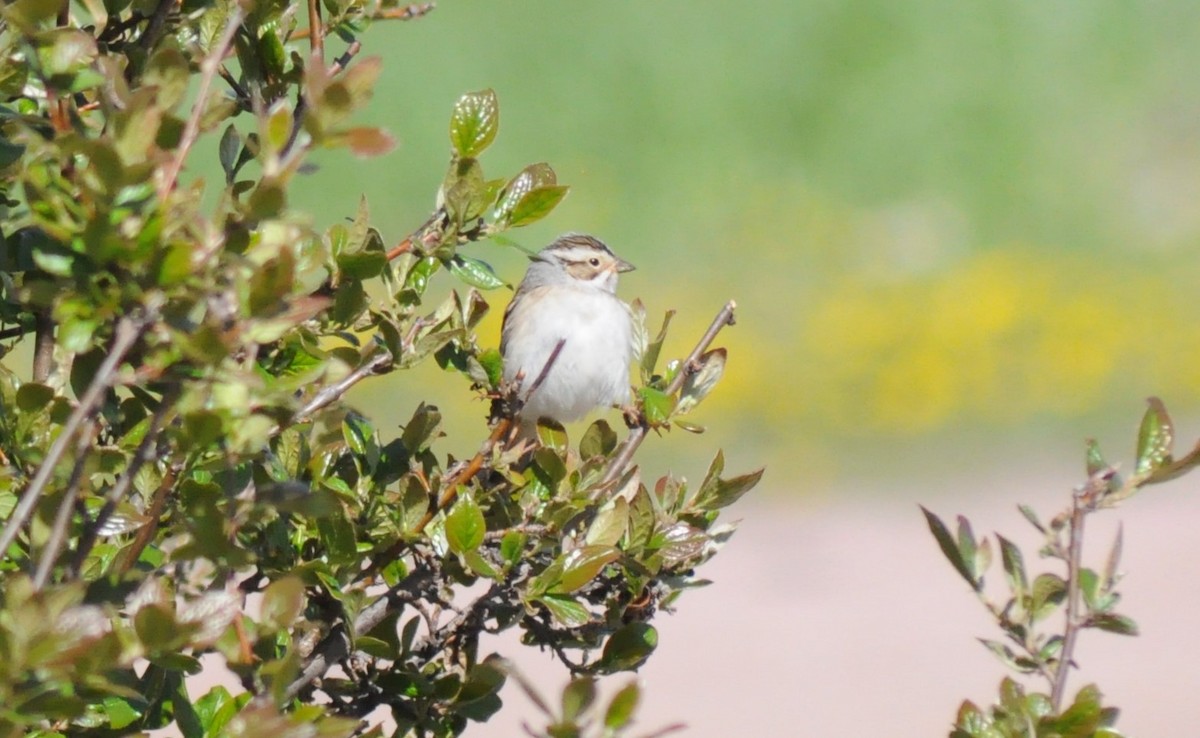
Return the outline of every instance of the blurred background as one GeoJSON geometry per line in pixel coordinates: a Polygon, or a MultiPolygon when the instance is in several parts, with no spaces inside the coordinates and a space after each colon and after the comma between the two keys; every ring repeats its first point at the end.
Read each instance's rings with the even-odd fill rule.
{"type": "MultiPolygon", "coordinates": [[[[682,600],[679,614],[661,623],[662,651],[646,670],[650,725],[685,719],[698,736],[757,735],[943,735],[961,697],[989,702],[1003,671],[972,639],[991,634],[983,613],[937,552],[914,503],[981,514],[976,527],[1021,537],[1015,503],[1028,501],[1049,517],[1082,477],[1082,438],[1096,435],[1112,459],[1129,460],[1144,396],[1160,394],[1176,417],[1184,445],[1200,432],[1200,322],[1195,305],[1200,231],[1200,5],[1190,0],[1006,0],[1002,2],[855,0],[660,0],[447,2],[419,22],[378,24],[363,37],[366,54],[382,54],[386,73],[363,122],[388,126],[401,143],[387,157],[361,162],[336,152],[316,157],[321,170],[297,188],[291,205],[314,213],[320,227],[352,214],[363,192],[387,241],[394,244],[426,218],[447,162],[447,114],[460,93],[492,86],[501,102],[501,135],[482,160],[488,176],[509,176],[529,162],[549,161],[573,192],[551,218],[513,236],[535,250],[565,230],[595,233],[640,268],[622,280],[621,295],[645,301],[653,330],[665,309],[678,309],[667,354],[683,355],[727,298],[739,301],[738,325],[720,336],[731,356],[723,385],[693,416],[711,432],[650,440],[640,456],[649,474],[674,469],[698,477],[715,447],[725,447],[731,471],[768,466],[764,487],[736,509],[745,527],[712,566],[715,585],[682,600]]],[[[1110,517],[1126,520],[1131,615],[1143,625],[1144,639],[1086,635],[1080,661],[1125,710],[1130,734],[1177,734],[1200,717],[1191,693],[1200,681],[1180,609],[1199,604],[1164,575],[1196,576],[1194,481],[1184,479],[1110,517]]],[[[386,428],[405,422],[419,398],[432,399],[448,415],[448,450],[470,454],[483,436],[485,410],[458,380],[434,369],[405,384],[369,383],[355,398],[386,428]]],[[[513,249],[482,243],[471,250],[515,285],[526,263],[513,249]]],[[[506,291],[499,292],[482,340],[496,346],[506,291]]],[[[553,693],[565,675],[548,667],[534,679],[553,693]]],[[[1112,530],[1096,533],[1095,555],[1102,556],[1112,530]]]]}

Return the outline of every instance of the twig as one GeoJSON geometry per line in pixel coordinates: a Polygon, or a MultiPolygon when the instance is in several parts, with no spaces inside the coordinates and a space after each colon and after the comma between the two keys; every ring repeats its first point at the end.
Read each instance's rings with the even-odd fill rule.
{"type": "Polygon", "coordinates": [[[1080,579],[1084,523],[1092,499],[1093,485],[1089,483],[1074,492],[1069,527],[1069,538],[1067,560],[1066,610],[1062,649],[1060,653],[1052,684],[1051,701],[1053,712],[1059,713],[1066,687],[1066,683],[1080,626],[1079,618],[1080,592],[1080,579]]]}
{"type": "Polygon", "coordinates": [[[394,260],[403,254],[411,252],[418,243],[423,246],[427,246],[434,241],[433,236],[441,237],[440,229],[433,227],[445,219],[446,213],[443,208],[437,208],[423,224],[407,236],[398,244],[386,253],[386,257],[389,262],[394,260]]]}
{"type": "Polygon", "coordinates": [[[328,69],[327,72],[330,77],[335,76],[345,69],[357,54],[361,51],[362,45],[358,40],[354,40],[349,45],[344,53],[335,59],[328,69]]]}
{"type": "Polygon", "coordinates": [[[159,0],[151,16],[146,29],[138,40],[137,45],[143,52],[150,52],[161,38],[165,30],[167,17],[178,0],[159,0]]]}
{"type": "Polygon", "coordinates": [[[376,373],[388,364],[392,362],[393,358],[387,351],[382,351],[366,361],[343,379],[320,390],[297,412],[295,417],[297,421],[302,420],[337,400],[353,386],[367,377],[376,373]]]}
{"type": "Polygon", "coordinates": [[[245,18],[246,12],[242,5],[235,1],[234,8],[218,41],[200,65],[201,77],[196,99],[191,114],[186,123],[174,156],[170,159],[164,168],[157,190],[158,200],[163,203],[175,185],[184,162],[199,133],[200,121],[204,111],[210,87],[221,66],[222,61],[229,49],[237,32],[245,18]]]}
{"type": "Polygon", "coordinates": [[[169,492],[173,489],[177,470],[175,466],[170,465],[155,492],[146,515],[148,522],[139,528],[132,543],[122,551],[122,557],[117,567],[118,574],[123,574],[129,571],[141,556],[142,552],[152,539],[158,528],[159,521],[169,492]]]}
{"type": "MultiPolygon", "coordinates": [[[[394,605],[416,600],[415,592],[433,578],[433,570],[421,569],[411,574],[362,610],[354,621],[352,628],[356,636],[370,632],[391,614],[394,605]]],[[[299,694],[302,689],[323,674],[332,666],[350,653],[351,641],[343,624],[334,628],[317,646],[297,677],[284,691],[284,700],[290,700],[299,694]]]]}
{"type": "Polygon", "coordinates": [[[108,355],[98,368],[94,377],[44,458],[24,494],[0,533],[0,551],[5,551],[27,521],[72,438],[85,420],[91,416],[104,393],[114,381],[117,368],[149,322],[156,309],[147,308],[146,312],[137,317],[131,316],[121,319],[114,328],[114,338],[108,355]]]}
{"type": "MultiPolygon", "coordinates": [[[[689,355],[665,391],[666,395],[672,395],[679,391],[688,374],[695,371],[696,363],[718,334],[725,326],[735,324],[736,301],[730,300],[716,316],[705,333],[689,355]]],[[[630,432],[600,481],[598,486],[603,486],[611,483],[620,477],[645,438],[648,427],[643,414],[639,414],[639,422],[630,432]]]]}
{"type": "Polygon", "coordinates": [[[32,380],[37,383],[45,383],[53,367],[53,363],[55,340],[55,324],[48,311],[39,310],[35,314],[35,343],[32,370],[32,380]]]}
{"type": "MultiPolygon", "coordinates": [[[[458,488],[474,477],[496,444],[507,435],[512,423],[511,418],[503,418],[498,423],[481,448],[468,464],[456,474],[443,481],[441,494],[436,508],[428,511],[416,529],[419,533],[429,523],[437,512],[446,509],[456,498],[458,488]]],[[[518,405],[523,406],[529,399],[543,384],[559,358],[567,339],[559,339],[525,397],[518,405]]]]}
{"type": "Polygon", "coordinates": [[[318,64],[324,65],[324,40],[325,34],[320,13],[319,0],[307,0],[307,5],[309,24],[309,36],[311,56],[318,64]]]}
{"type": "MultiPolygon", "coordinates": [[[[504,417],[498,421],[478,451],[467,464],[443,480],[440,493],[436,505],[427,510],[414,529],[415,533],[421,533],[439,512],[448,508],[456,499],[459,487],[471,480],[479,471],[496,446],[508,435],[513,423],[512,417],[504,417]]],[[[409,545],[408,541],[402,538],[379,554],[375,556],[371,564],[358,575],[357,580],[363,580],[372,577],[402,553],[409,545]]],[[[565,344],[565,339],[560,339],[551,352],[525,398],[526,403],[531,395],[541,387],[553,366],[557,361],[565,344]]]]}
{"type": "Polygon", "coordinates": [[[164,396],[151,418],[151,422],[127,467],[107,493],[105,503],[93,521],[85,528],[72,563],[72,574],[77,576],[96,541],[100,531],[105,525],[119,503],[126,495],[141,467],[155,457],[158,438],[169,412],[174,409],[174,395],[170,394],[164,396]]]}
{"type": "Polygon", "coordinates": [[[377,11],[375,15],[375,19],[385,19],[400,20],[404,21],[417,19],[427,14],[437,6],[434,2],[428,2],[424,3],[415,3],[402,7],[382,9],[377,11]]]}
{"type": "Polygon", "coordinates": [[[79,434],[75,450],[76,461],[71,474],[66,491],[61,501],[48,539],[40,558],[33,580],[33,588],[38,591],[45,586],[62,546],[66,539],[66,530],[69,525],[78,497],[83,474],[89,457],[88,451],[96,429],[96,423],[90,423],[88,429],[79,434]]]}
{"type": "Polygon", "coordinates": [[[0,340],[7,340],[23,336],[29,332],[29,327],[22,325],[17,325],[0,330],[0,340]]]}

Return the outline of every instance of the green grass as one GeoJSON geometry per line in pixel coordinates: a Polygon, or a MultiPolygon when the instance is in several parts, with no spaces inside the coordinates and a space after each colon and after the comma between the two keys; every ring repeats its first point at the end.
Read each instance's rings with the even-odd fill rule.
{"type": "MultiPolygon", "coordinates": [[[[1193,83],[1200,64],[1200,5],[1187,0],[1139,5],[1115,0],[966,3],[948,0],[896,3],[891,0],[556,2],[445,2],[420,22],[378,24],[364,36],[365,54],[382,54],[386,71],[363,122],[386,125],[401,141],[395,153],[361,162],[337,152],[316,157],[321,170],[298,187],[291,205],[313,211],[320,225],[351,214],[364,192],[387,239],[395,241],[426,217],[448,155],[446,119],[454,99],[464,91],[493,86],[502,101],[501,137],[482,160],[490,176],[510,174],[529,161],[549,161],[574,191],[553,217],[518,236],[534,249],[568,229],[595,232],[642,268],[623,283],[626,297],[641,296],[655,317],[670,306],[680,310],[675,349],[681,353],[727,297],[739,299],[742,320],[727,338],[733,350],[727,388],[697,419],[723,428],[714,441],[754,443],[764,453],[810,458],[833,469],[865,443],[895,443],[909,450],[960,433],[1022,437],[1049,423],[1078,436],[1100,419],[1135,416],[1142,395],[1160,391],[1172,405],[1193,408],[1199,383],[1178,365],[1197,336],[1192,301],[1193,249],[1200,231],[1200,144],[1195,125],[1200,93],[1193,83]],[[1041,282],[1048,297],[1015,333],[998,329],[971,290],[936,307],[968,316],[970,341],[921,330],[850,360],[813,356],[818,334],[851,339],[878,325],[871,311],[902,317],[898,331],[927,315],[930,295],[977,277],[995,254],[1018,254],[1016,273],[1041,282]],[[890,422],[898,402],[941,402],[940,380],[895,352],[914,348],[953,382],[980,361],[1007,380],[958,397],[929,423],[890,422]],[[1071,393],[1081,331],[1108,336],[1113,323],[1160,339],[1110,341],[1100,381],[1061,402],[1035,401],[1071,393]],[[842,324],[814,324],[814,316],[848,299],[866,302],[842,324]],[[874,372],[915,379],[875,393],[855,389],[874,372]],[[851,398],[835,413],[814,400],[832,391],[851,398]],[[1089,326],[1086,296],[1105,306],[1089,326]],[[1091,291],[1086,279],[1113,286],[1111,297],[1091,291]]],[[[439,395],[462,453],[472,449],[484,410],[466,400],[462,384],[430,376],[417,387],[369,389],[370,401],[386,398],[399,422],[423,394],[439,395]]],[[[483,244],[472,248],[514,283],[524,269],[520,254],[483,244]]]]}

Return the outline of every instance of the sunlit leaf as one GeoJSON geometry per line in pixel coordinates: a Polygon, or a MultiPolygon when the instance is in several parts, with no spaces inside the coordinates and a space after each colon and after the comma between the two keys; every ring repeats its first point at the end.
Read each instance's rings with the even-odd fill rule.
{"type": "Polygon", "coordinates": [[[1143,417],[1138,434],[1136,472],[1140,475],[1148,475],[1170,461],[1174,435],[1173,425],[1164,405],[1157,397],[1148,398],[1148,407],[1143,417]]]}
{"type": "Polygon", "coordinates": [[[450,121],[450,140],[457,153],[463,157],[475,157],[490,145],[495,138],[499,125],[499,110],[498,101],[493,90],[487,89],[481,91],[464,94],[455,104],[450,121]]]}

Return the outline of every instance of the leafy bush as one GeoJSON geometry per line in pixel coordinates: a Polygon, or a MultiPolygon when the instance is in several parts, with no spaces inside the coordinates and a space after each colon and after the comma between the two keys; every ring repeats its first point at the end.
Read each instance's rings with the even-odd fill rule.
{"type": "Polygon", "coordinates": [[[430,218],[391,248],[373,226],[365,199],[352,219],[320,229],[288,206],[289,187],[319,146],[372,157],[391,148],[388,132],[352,123],[383,71],[378,60],[360,57],[359,32],[376,20],[417,18],[429,7],[345,1],[240,4],[237,0],[19,1],[4,7],[0,75],[0,186],[3,191],[0,400],[0,734],[113,734],[175,725],[185,735],[346,735],[375,707],[388,707],[399,735],[454,735],[497,712],[510,664],[479,652],[481,636],[518,627],[525,645],[552,650],[579,678],[570,685],[547,733],[574,736],[587,726],[611,736],[628,727],[638,691],[625,688],[598,714],[592,677],[635,669],[655,650],[654,615],[670,606],[733,531],[717,515],[757,483],[762,471],[726,478],[720,453],[698,486],[670,476],[644,486],[631,460],[650,430],[703,430],[684,417],[708,394],[724,370],[725,351],[708,348],[735,312],[729,302],[687,358],[659,362],[670,314],[654,338],[641,329],[637,410],[626,439],[600,419],[572,445],[562,428],[544,427],[531,454],[508,443],[516,391],[500,383],[500,355],[480,346],[474,330],[490,304],[482,293],[505,285],[486,263],[459,250],[546,217],[568,192],[547,163],[532,164],[511,176],[487,178],[478,157],[496,139],[500,108],[491,90],[466,94],[454,106],[449,126],[452,157],[430,218]],[[420,403],[397,436],[341,402],[352,385],[431,360],[496,405],[491,428],[473,459],[440,456],[438,408],[420,403]],[[246,688],[236,696],[219,687],[192,697],[184,681],[210,652],[220,655],[246,688]],[[223,182],[181,178],[201,137],[217,138],[223,182]],[[23,346],[33,350],[30,373],[13,368],[23,346]]]}
{"type": "Polygon", "coordinates": [[[1065,573],[1044,572],[1031,577],[1019,546],[996,534],[1008,595],[1001,604],[985,593],[985,576],[994,558],[988,538],[977,539],[967,518],[959,516],[954,534],[938,516],[923,508],[927,523],[945,557],[978,596],[1004,635],[1004,640],[980,639],[1007,667],[1020,674],[1042,677],[1050,691],[1029,693],[1012,678],[1001,683],[998,703],[985,711],[968,700],[961,705],[950,738],[1024,738],[1060,736],[1074,738],[1115,738],[1121,735],[1114,727],[1119,711],[1103,705],[1101,692],[1094,684],[1080,688],[1071,704],[1066,704],[1066,686],[1080,632],[1089,628],[1124,635],[1137,635],[1136,622],[1116,610],[1121,598],[1117,589],[1122,543],[1120,529],[1100,570],[1083,566],[1084,525],[1089,514],[1117,506],[1146,486],[1172,480],[1200,464],[1200,443],[1179,459],[1173,456],[1174,426],[1160,399],[1151,397],[1138,434],[1136,461],[1132,475],[1122,480],[1117,467],[1107,463],[1095,441],[1088,440],[1086,452],[1087,479],[1073,491],[1071,506],[1044,524],[1029,506],[1019,506],[1023,517],[1046,539],[1038,555],[1060,562],[1065,573]],[[1046,625],[1051,617],[1061,618],[1061,629],[1046,625]]]}

